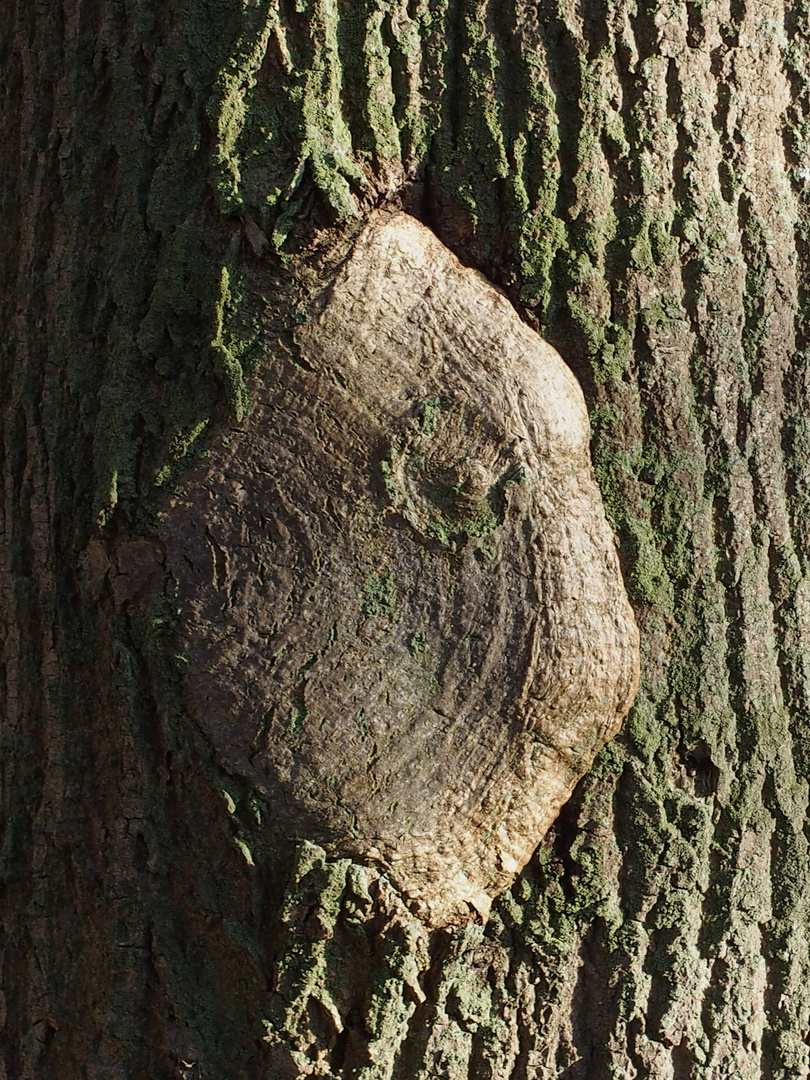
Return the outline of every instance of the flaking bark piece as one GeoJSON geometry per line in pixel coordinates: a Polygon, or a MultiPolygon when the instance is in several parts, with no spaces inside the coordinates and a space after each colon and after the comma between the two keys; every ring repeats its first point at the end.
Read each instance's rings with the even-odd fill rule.
{"type": "Polygon", "coordinates": [[[638,634],[590,463],[588,417],[577,381],[555,351],[520,320],[510,303],[479,274],[463,267],[430,231],[406,214],[373,215],[326,297],[322,314],[297,332],[298,355],[258,393],[256,409],[230,443],[197,469],[171,502],[162,531],[186,629],[187,711],[209,736],[224,766],[248,778],[267,795],[279,827],[342,854],[381,865],[428,924],[441,925],[488,913],[491,899],[512,883],[602,745],[615,734],[633,699],[638,680],[638,634]]]}

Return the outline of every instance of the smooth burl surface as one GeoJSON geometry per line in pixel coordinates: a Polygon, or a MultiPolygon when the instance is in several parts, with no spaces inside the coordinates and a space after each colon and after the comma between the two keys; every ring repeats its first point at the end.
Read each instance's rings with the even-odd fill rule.
{"type": "Polygon", "coordinates": [[[297,352],[276,383],[257,391],[257,407],[231,442],[191,474],[173,501],[161,530],[182,611],[189,711],[212,739],[224,766],[253,780],[290,832],[384,867],[427,922],[437,925],[488,912],[491,899],[513,882],[600,747],[617,731],[638,686],[638,634],[590,462],[588,417],[579,385],[557,353],[521,321],[509,301],[476,272],[466,269],[426,227],[404,213],[373,215],[322,302],[323,310],[296,333],[297,352]]]}

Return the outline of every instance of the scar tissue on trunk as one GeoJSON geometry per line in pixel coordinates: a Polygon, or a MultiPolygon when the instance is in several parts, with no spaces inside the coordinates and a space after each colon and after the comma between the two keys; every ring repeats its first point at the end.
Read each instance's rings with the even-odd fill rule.
{"type": "Polygon", "coordinates": [[[589,424],[581,389],[559,355],[520,319],[506,298],[477,273],[462,266],[429,230],[405,214],[373,214],[313,320],[297,330],[294,355],[277,363],[256,393],[256,407],[228,446],[215,451],[176,491],[162,529],[185,620],[188,716],[205,730],[225,767],[249,779],[265,796],[288,833],[383,867],[428,924],[441,925],[481,915],[521,870],[600,748],[616,733],[632,701],[638,680],[638,634],[589,458],[589,424]]]}

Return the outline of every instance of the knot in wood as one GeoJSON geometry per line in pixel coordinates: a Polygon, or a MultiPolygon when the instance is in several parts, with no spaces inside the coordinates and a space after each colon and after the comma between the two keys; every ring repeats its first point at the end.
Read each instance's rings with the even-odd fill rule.
{"type": "Polygon", "coordinates": [[[557,353],[522,322],[508,301],[476,272],[464,268],[431,232],[405,214],[372,216],[330,290],[321,315],[297,331],[298,362],[278,362],[240,432],[185,481],[167,513],[162,532],[185,621],[188,713],[207,733],[225,767],[250,779],[265,794],[284,829],[340,853],[381,864],[429,924],[438,925],[482,914],[522,868],[598,750],[618,729],[636,691],[639,638],[589,459],[589,424],[580,387],[557,353]]]}

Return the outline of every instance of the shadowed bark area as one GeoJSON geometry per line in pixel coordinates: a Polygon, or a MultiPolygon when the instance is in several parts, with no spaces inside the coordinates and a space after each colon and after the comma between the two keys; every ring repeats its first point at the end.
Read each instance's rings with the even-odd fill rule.
{"type": "Polygon", "coordinates": [[[807,848],[810,445],[807,398],[808,9],[805,0],[687,4],[497,0],[142,4],[69,0],[57,6],[12,4],[0,36],[2,477],[0,572],[2,833],[1,1077],[337,1076],[346,1080],[531,1077],[792,1078],[809,1076],[807,848]],[[606,748],[529,866],[484,925],[429,933],[377,870],[289,843],[250,784],[231,775],[183,711],[184,663],[175,597],[147,604],[162,557],[155,518],[196,456],[250,422],[250,383],[272,388],[281,358],[371,207],[402,205],[502,289],[576,372],[590,408],[593,458],[642,634],[642,687],[624,732],[606,748]]]}

